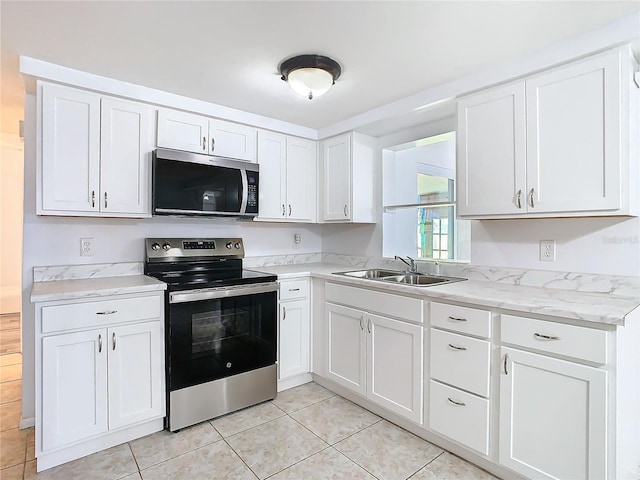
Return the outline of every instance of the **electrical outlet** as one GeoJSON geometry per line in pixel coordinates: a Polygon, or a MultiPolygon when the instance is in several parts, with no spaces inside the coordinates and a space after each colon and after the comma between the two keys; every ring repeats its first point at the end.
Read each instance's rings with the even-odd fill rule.
{"type": "Polygon", "coordinates": [[[540,240],[540,261],[554,262],[556,258],[555,257],[555,251],[556,253],[555,244],[555,240],[540,240]]]}
{"type": "Polygon", "coordinates": [[[92,238],[81,238],[81,246],[80,255],[83,256],[93,256],[94,254],[94,247],[93,243],[94,239],[92,238]]]}
{"type": "Polygon", "coordinates": [[[300,233],[294,233],[293,235],[292,244],[292,248],[295,249],[299,249],[301,245],[302,240],[301,235],[300,233]]]}

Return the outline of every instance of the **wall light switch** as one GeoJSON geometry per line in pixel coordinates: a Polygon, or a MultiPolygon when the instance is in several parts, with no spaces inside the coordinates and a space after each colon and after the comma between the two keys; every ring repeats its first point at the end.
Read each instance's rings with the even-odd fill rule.
{"type": "Polygon", "coordinates": [[[83,256],[93,256],[94,254],[93,238],[81,238],[81,248],[80,255],[83,256]]]}
{"type": "Polygon", "coordinates": [[[555,240],[540,240],[540,261],[546,261],[553,262],[556,260],[555,255],[556,250],[555,247],[555,240]]]}

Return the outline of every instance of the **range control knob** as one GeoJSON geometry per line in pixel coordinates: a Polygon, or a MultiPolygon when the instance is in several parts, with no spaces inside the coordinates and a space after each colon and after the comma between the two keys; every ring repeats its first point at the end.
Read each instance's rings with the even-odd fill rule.
{"type": "Polygon", "coordinates": [[[233,243],[232,242],[228,242],[227,244],[226,242],[226,247],[227,249],[231,249],[233,245],[233,243]]]}
{"type": "Polygon", "coordinates": [[[160,248],[160,244],[156,242],[152,244],[151,247],[153,251],[158,251],[160,248]]]}
{"type": "Polygon", "coordinates": [[[241,248],[241,244],[240,242],[236,242],[234,246],[235,246],[236,249],[240,249],[241,248]]]}
{"type": "Polygon", "coordinates": [[[164,251],[168,251],[171,247],[172,246],[168,243],[164,243],[162,246],[162,247],[164,251]]]}

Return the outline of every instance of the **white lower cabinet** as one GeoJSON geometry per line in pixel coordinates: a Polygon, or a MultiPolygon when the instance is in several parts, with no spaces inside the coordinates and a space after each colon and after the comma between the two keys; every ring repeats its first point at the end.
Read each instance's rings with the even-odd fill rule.
{"type": "Polygon", "coordinates": [[[599,369],[545,356],[504,347],[501,350],[503,368],[500,381],[500,407],[499,460],[501,464],[530,478],[543,479],[607,479],[607,373],[599,369]]]}
{"type": "Polygon", "coordinates": [[[153,295],[101,297],[95,301],[50,302],[36,305],[37,330],[36,335],[36,453],[39,471],[114,445],[119,444],[161,429],[165,408],[164,330],[163,323],[164,297],[161,292],[153,295]],[[135,305],[147,305],[145,312],[135,305]]]}
{"type": "Polygon", "coordinates": [[[299,375],[308,373],[310,369],[310,305],[308,293],[309,289],[309,280],[298,280],[280,281],[279,339],[278,344],[279,351],[278,360],[278,379],[282,381],[299,375]]]}
{"type": "Polygon", "coordinates": [[[325,303],[328,333],[328,361],[327,376],[332,380],[364,396],[393,412],[420,424],[422,423],[422,397],[423,331],[421,326],[373,314],[360,310],[330,303],[325,303]]]}

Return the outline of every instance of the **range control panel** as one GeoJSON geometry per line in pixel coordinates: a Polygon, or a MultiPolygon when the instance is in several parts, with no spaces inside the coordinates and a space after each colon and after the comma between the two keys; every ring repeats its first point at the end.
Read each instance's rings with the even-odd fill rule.
{"type": "Polygon", "coordinates": [[[244,248],[242,238],[221,238],[199,239],[167,238],[147,238],[145,241],[147,261],[170,261],[181,258],[196,257],[217,257],[240,258],[244,258],[244,248]]]}

